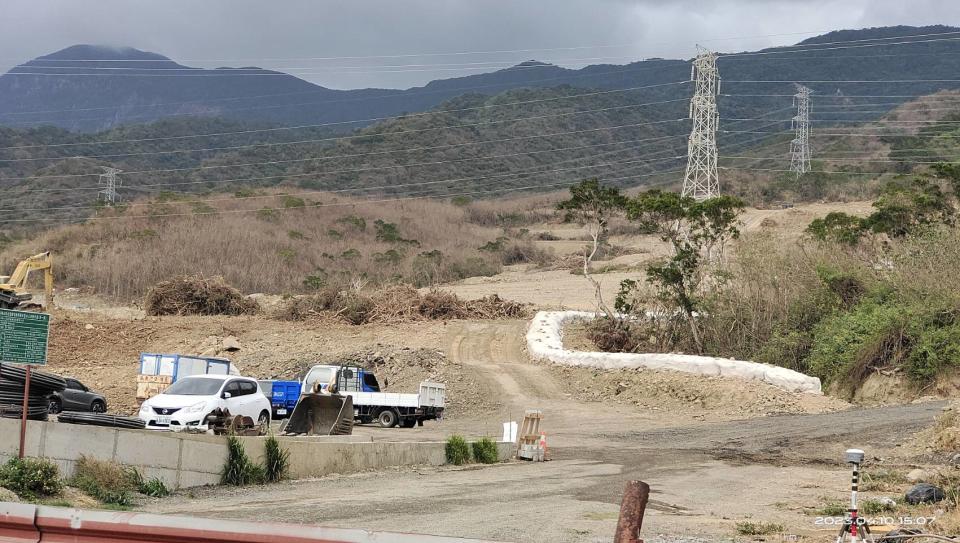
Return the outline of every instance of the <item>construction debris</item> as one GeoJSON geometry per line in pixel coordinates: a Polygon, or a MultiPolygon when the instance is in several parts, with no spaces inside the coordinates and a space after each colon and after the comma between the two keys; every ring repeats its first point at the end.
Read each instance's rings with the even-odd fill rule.
{"type": "Polygon", "coordinates": [[[231,286],[221,277],[206,278],[201,276],[181,276],[168,281],[160,282],[147,293],[144,305],[145,313],[151,316],[174,315],[229,315],[252,314],[259,311],[259,305],[253,300],[247,298],[238,290],[231,286]]]}
{"type": "Polygon", "coordinates": [[[211,431],[216,435],[258,436],[265,434],[265,429],[254,423],[253,418],[239,415],[235,416],[230,414],[229,410],[218,408],[206,416],[205,421],[211,431]]]}
{"type": "Polygon", "coordinates": [[[537,410],[528,410],[525,414],[518,434],[516,458],[538,462],[542,462],[546,460],[546,438],[540,427],[543,416],[541,411],[537,410]]]}

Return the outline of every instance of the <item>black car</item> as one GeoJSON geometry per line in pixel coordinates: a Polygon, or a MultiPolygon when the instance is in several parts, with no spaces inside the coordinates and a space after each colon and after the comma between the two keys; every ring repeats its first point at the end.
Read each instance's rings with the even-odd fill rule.
{"type": "Polygon", "coordinates": [[[64,411],[87,411],[101,413],[106,412],[106,401],[104,396],[91,390],[76,379],[66,378],[66,388],[61,392],[55,392],[49,396],[49,413],[55,414],[64,411]]]}

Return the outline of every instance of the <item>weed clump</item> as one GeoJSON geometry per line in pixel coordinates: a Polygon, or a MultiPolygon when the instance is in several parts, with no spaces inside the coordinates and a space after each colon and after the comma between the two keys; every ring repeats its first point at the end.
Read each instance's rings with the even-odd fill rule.
{"type": "Polygon", "coordinates": [[[250,460],[246,453],[241,440],[235,436],[227,437],[228,457],[221,474],[221,484],[235,486],[244,486],[254,484],[264,484],[267,480],[267,468],[250,460]]]}
{"type": "Polygon", "coordinates": [[[783,532],[784,528],[782,524],[764,522],[760,521],[752,522],[750,521],[736,522],[736,529],[738,534],[752,536],[760,536],[773,534],[783,532]]]}
{"type": "Polygon", "coordinates": [[[282,449],[277,439],[271,435],[265,442],[265,480],[268,482],[278,482],[286,477],[289,467],[289,451],[282,449]]]}
{"type": "Polygon", "coordinates": [[[471,454],[470,447],[464,438],[459,435],[454,435],[447,439],[445,446],[445,454],[447,462],[454,465],[463,465],[469,463],[471,459],[471,454]]]}
{"type": "Polygon", "coordinates": [[[143,479],[139,472],[132,468],[127,468],[112,462],[103,461],[82,455],[75,466],[74,475],[70,482],[71,486],[76,487],[102,503],[120,506],[128,506],[132,504],[131,492],[138,491],[143,479]]]}
{"type": "Polygon", "coordinates": [[[482,438],[472,444],[472,450],[473,458],[478,462],[484,464],[493,464],[499,462],[499,455],[496,443],[489,438],[482,438]]]}
{"type": "Polygon", "coordinates": [[[0,486],[4,487],[22,497],[28,499],[35,499],[58,495],[61,491],[63,486],[58,467],[49,460],[40,458],[12,458],[0,468],[0,486]]]}

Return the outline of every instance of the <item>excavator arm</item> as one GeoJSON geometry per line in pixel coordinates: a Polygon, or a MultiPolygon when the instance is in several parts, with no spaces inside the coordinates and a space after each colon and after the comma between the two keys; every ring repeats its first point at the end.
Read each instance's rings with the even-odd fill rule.
{"type": "Polygon", "coordinates": [[[45,252],[30,257],[18,263],[12,275],[5,278],[0,276],[0,307],[14,308],[24,301],[30,300],[31,296],[26,290],[27,282],[31,273],[35,271],[42,271],[44,275],[45,304],[48,308],[52,304],[53,296],[53,260],[50,252],[45,252]]]}

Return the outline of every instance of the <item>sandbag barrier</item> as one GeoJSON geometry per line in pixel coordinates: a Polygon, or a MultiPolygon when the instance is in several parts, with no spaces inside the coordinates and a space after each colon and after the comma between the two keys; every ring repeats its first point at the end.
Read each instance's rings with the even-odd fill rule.
{"type": "Polygon", "coordinates": [[[561,365],[590,367],[609,370],[644,368],[658,370],[669,370],[709,376],[718,376],[761,381],[792,392],[822,394],[821,382],[818,378],[780,367],[767,364],[714,357],[664,353],[613,353],[564,350],[562,336],[564,324],[571,321],[595,319],[596,314],[582,311],[541,311],[536,314],[529,326],[526,337],[528,352],[533,359],[549,361],[561,365]]]}

